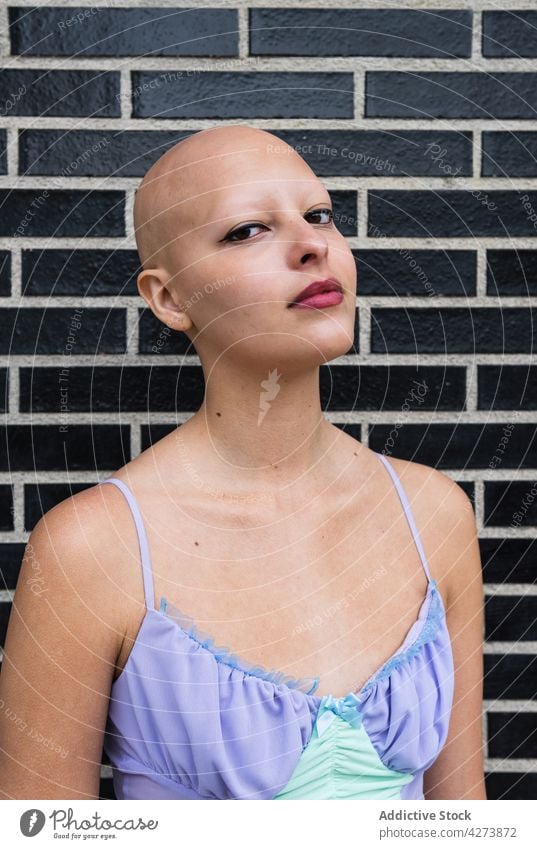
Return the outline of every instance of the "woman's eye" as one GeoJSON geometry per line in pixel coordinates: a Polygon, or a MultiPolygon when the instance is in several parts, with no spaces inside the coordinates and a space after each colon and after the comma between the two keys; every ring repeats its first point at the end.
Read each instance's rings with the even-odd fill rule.
{"type": "Polygon", "coordinates": [[[248,239],[239,238],[235,239],[234,237],[240,234],[257,227],[263,227],[263,225],[257,224],[251,224],[245,225],[240,227],[228,234],[225,241],[245,241],[248,239]]]}
{"type": "Polygon", "coordinates": [[[310,215],[328,215],[328,221],[322,222],[323,223],[330,223],[333,219],[333,213],[332,209],[328,208],[324,208],[322,209],[315,210],[307,214],[310,215]]]}
{"type": "MultiPolygon", "coordinates": [[[[244,225],[231,232],[225,237],[224,241],[236,242],[239,241],[245,241],[249,240],[248,237],[242,239],[241,235],[252,229],[265,227],[264,225],[252,223],[253,224],[244,225]]],[[[329,208],[324,208],[322,209],[314,210],[308,213],[307,216],[328,216],[329,219],[320,223],[331,223],[333,220],[333,211],[329,208]]]]}

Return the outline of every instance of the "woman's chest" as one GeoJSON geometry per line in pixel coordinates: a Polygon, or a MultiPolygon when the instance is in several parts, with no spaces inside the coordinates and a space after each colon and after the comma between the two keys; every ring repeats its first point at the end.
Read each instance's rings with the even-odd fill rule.
{"type": "MultiPolygon", "coordinates": [[[[319,676],[318,693],[345,693],[357,688],[396,650],[415,621],[426,591],[426,581],[415,546],[408,544],[408,526],[389,511],[372,517],[351,508],[331,510],[326,506],[314,516],[269,516],[253,510],[222,508],[172,509],[163,502],[144,513],[151,558],[155,605],[159,608],[162,597],[192,619],[201,632],[211,635],[217,645],[227,646],[247,663],[272,668],[297,677],[319,676]]],[[[134,639],[140,625],[139,614],[133,613],[129,637],[134,639]]]]}

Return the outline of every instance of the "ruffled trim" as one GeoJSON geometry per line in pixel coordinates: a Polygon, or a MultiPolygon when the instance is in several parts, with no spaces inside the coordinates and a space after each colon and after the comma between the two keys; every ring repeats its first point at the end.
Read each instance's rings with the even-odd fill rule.
{"type": "Polygon", "coordinates": [[[217,661],[238,670],[246,675],[250,675],[270,682],[278,686],[283,686],[293,689],[297,689],[309,695],[313,694],[319,685],[320,680],[318,676],[313,677],[295,678],[275,669],[269,670],[262,666],[250,664],[231,651],[228,646],[216,646],[212,636],[200,630],[192,618],[162,597],[159,612],[173,620],[186,635],[197,643],[203,648],[209,650],[215,657],[217,661]]]}
{"type": "Polygon", "coordinates": [[[430,583],[430,589],[431,597],[425,622],[416,638],[406,650],[396,654],[385,663],[370,681],[366,683],[360,692],[365,693],[370,689],[380,680],[390,675],[394,669],[409,662],[419,652],[423,645],[434,639],[444,616],[444,612],[441,597],[437,588],[436,580],[431,578],[430,583]]]}
{"type": "MultiPolygon", "coordinates": [[[[218,662],[225,664],[241,672],[270,682],[276,685],[299,690],[309,695],[314,694],[321,680],[318,676],[313,677],[295,678],[275,669],[269,670],[262,666],[250,664],[233,652],[226,646],[216,646],[212,636],[200,630],[192,618],[162,597],[159,612],[167,616],[175,622],[183,633],[203,648],[211,652],[218,662]]],[[[361,697],[376,685],[378,681],[387,677],[397,668],[409,662],[421,650],[422,646],[435,638],[444,614],[442,600],[438,590],[436,580],[431,578],[429,586],[430,600],[424,624],[416,638],[408,648],[392,656],[364,685],[361,689],[353,692],[361,697]]]]}

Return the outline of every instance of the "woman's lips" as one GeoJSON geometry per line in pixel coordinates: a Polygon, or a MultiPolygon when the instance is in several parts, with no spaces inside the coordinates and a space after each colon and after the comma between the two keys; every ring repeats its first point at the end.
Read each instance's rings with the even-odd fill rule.
{"type": "Polygon", "coordinates": [[[333,290],[312,295],[290,305],[292,308],[321,309],[341,303],[345,297],[341,291],[333,290]]]}

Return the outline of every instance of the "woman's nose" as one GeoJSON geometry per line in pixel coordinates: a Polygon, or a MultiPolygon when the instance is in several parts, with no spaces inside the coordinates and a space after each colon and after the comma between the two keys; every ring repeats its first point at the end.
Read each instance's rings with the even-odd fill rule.
{"type": "Polygon", "coordinates": [[[291,225],[289,229],[288,235],[284,237],[288,244],[294,261],[306,262],[311,256],[318,257],[325,257],[328,251],[328,242],[325,235],[312,225],[302,219],[296,226],[291,225]]]}

